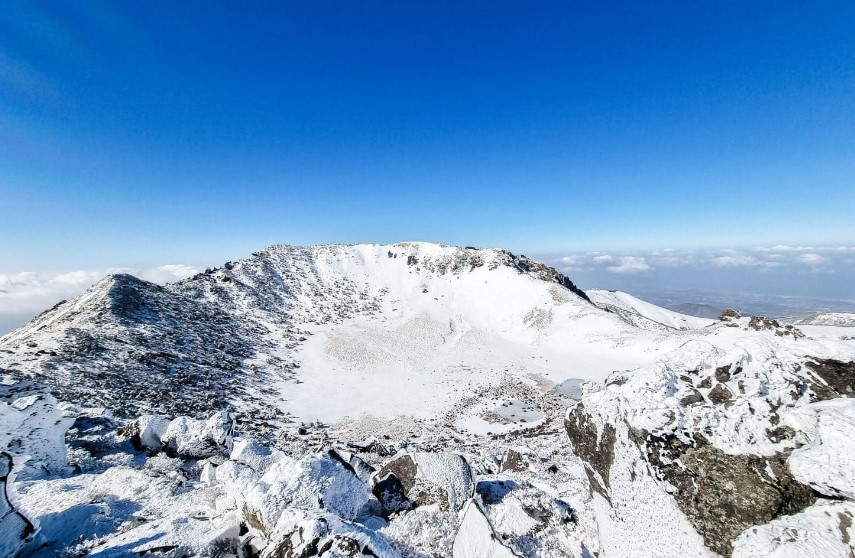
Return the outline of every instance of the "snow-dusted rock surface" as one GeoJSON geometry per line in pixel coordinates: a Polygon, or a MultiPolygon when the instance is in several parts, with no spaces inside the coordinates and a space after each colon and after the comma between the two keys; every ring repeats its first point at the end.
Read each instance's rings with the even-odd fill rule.
{"type": "Polygon", "coordinates": [[[389,513],[411,509],[420,505],[437,505],[444,511],[458,511],[475,492],[475,485],[470,467],[462,456],[451,453],[416,452],[403,454],[395,457],[372,476],[371,481],[374,494],[389,513]]]}
{"type": "Polygon", "coordinates": [[[19,512],[10,500],[7,490],[7,484],[12,473],[13,461],[12,456],[5,452],[0,452],[0,555],[7,556],[14,556],[20,552],[24,551],[28,544],[32,542],[35,534],[35,528],[28,518],[19,512]]]}
{"type": "Polygon", "coordinates": [[[855,342],[840,326],[811,325],[808,332],[785,322],[727,313],[719,320],[702,320],[661,309],[624,293],[578,290],[566,277],[527,258],[501,251],[405,242],[393,245],[275,246],[165,288],[123,275],[108,277],[77,299],[59,305],[0,340],[0,449],[13,461],[1,527],[30,522],[29,540],[2,549],[37,556],[398,556],[405,558],[464,556],[850,556],[853,552],[855,342]]]}

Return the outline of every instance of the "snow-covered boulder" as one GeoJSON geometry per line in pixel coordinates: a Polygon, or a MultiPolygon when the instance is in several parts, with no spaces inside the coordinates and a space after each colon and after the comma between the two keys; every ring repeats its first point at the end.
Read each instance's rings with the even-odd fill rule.
{"type": "Polygon", "coordinates": [[[171,422],[160,440],[168,447],[174,450],[178,455],[194,458],[205,458],[217,455],[229,455],[233,448],[233,438],[234,420],[228,412],[218,412],[206,420],[198,420],[185,417],[178,417],[171,422]]]}
{"type": "Polygon", "coordinates": [[[247,524],[266,536],[277,530],[280,520],[286,517],[285,512],[290,509],[331,512],[346,520],[352,520],[370,515],[378,506],[367,487],[352,470],[336,459],[331,458],[323,452],[297,459],[277,451],[265,452],[253,444],[238,443],[234,456],[240,460],[231,459],[216,467],[214,475],[216,483],[224,490],[235,507],[241,509],[247,524]]]}
{"type": "Polygon", "coordinates": [[[270,542],[261,552],[261,558],[297,558],[312,556],[335,558],[354,558],[366,556],[374,556],[378,558],[399,558],[399,554],[378,534],[357,524],[344,520],[333,514],[295,509],[286,509],[281,515],[275,531],[269,535],[270,542]]]}
{"type": "Polygon", "coordinates": [[[234,421],[228,412],[219,412],[204,421],[185,417],[178,417],[172,420],[163,415],[143,415],[122,429],[122,434],[130,438],[137,447],[157,450],[165,448],[182,457],[198,459],[219,456],[227,456],[232,452],[234,421]]]}
{"type": "Polygon", "coordinates": [[[787,462],[790,470],[799,481],[808,485],[818,492],[830,497],[855,500],[855,400],[847,397],[814,403],[788,415],[786,423],[808,434],[811,442],[793,451],[787,462]]]}
{"type": "Polygon", "coordinates": [[[398,455],[373,475],[371,480],[373,492],[389,513],[422,505],[438,504],[440,509],[458,511],[475,492],[475,484],[471,469],[463,457],[454,453],[438,453],[417,452],[398,455]]]}
{"type": "Polygon", "coordinates": [[[169,417],[161,415],[143,415],[138,418],[121,429],[120,433],[124,436],[130,438],[137,448],[155,449],[161,449],[163,445],[162,439],[171,421],[169,417]]]}
{"type": "Polygon", "coordinates": [[[463,518],[453,544],[453,558],[516,558],[516,554],[509,548],[500,542],[493,529],[488,519],[474,500],[470,500],[466,505],[463,511],[463,518]]]}

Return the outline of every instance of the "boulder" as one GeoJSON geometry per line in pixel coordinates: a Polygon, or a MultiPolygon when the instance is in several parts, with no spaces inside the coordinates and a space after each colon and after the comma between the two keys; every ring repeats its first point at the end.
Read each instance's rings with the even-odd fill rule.
{"type": "Polygon", "coordinates": [[[180,457],[198,459],[228,456],[232,452],[234,420],[228,412],[218,412],[205,421],[182,416],[171,420],[163,415],[143,415],[120,430],[120,434],[130,438],[136,448],[156,450],[165,449],[180,457]]]}
{"type": "Polygon", "coordinates": [[[474,500],[470,500],[464,508],[462,522],[453,543],[453,558],[515,558],[516,554],[509,548],[501,543],[488,519],[474,500]]]}
{"type": "Polygon", "coordinates": [[[288,510],[280,520],[276,531],[270,534],[270,541],[260,554],[261,558],[303,558],[308,556],[334,558],[361,558],[367,556],[373,556],[377,558],[400,558],[398,553],[389,545],[383,537],[374,532],[359,525],[344,520],[332,514],[310,513],[299,510],[288,510]]]}
{"type": "Polygon", "coordinates": [[[733,395],[729,388],[723,383],[717,383],[711,390],[708,395],[710,402],[714,404],[722,404],[730,401],[733,397],[733,395]]]}
{"type": "Polygon", "coordinates": [[[418,452],[399,455],[394,458],[371,477],[372,491],[381,503],[387,513],[391,513],[424,505],[437,504],[443,511],[458,511],[475,492],[475,484],[470,466],[462,456],[452,453],[436,453],[418,452]]]}
{"type": "Polygon", "coordinates": [[[161,440],[168,447],[174,450],[176,454],[183,457],[198,458],[209,458],[215,456],[228,456],[233,448],[233,436],[234,420],[228,412],[218,412],[206,420],[198,420],[185,417],[178,417],[170,423],[161,440]]]}
{"type": "Polygon", "coordinates": [[[500,471],[503,472],[507,471],[518,472],[524,471],[528,469],[528,463],[518,451],[510,449],[504,453],[500,466],[500,471]]]}

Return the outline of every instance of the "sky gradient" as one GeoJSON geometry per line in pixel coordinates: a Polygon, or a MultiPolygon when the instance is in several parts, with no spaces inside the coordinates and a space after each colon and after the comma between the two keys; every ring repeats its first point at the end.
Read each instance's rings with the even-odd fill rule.
{"type": "Polygon", "coordinates": [[[202,267],[238,258],[272,243],[435,241],[461,245],[498,246],[529,254],[582,254],[597,250],[635,256],[660,249],[701,250],[786,245],[849,246],[855,241],[855,34],[855,2],[545,2],[522,6],[517,2],[258,2],[248,6],[222,2],[9,1],[0,15],[0,274],[49,273],[112,268],[156,269],[166,263],[202,267]]]}

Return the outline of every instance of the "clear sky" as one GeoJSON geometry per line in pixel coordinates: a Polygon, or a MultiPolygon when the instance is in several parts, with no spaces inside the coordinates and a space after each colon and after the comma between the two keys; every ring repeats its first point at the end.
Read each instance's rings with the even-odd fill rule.
{"type": "Polygon", "coordinates": [[[855,239],[855,2],[545,2],[525,5],[515,2],[162,2],[9,0],[0,12],[0,253],[5,271],[25,271],[50,266],[141,266],[177,262],[196,264],[235,258],[271,243],[386,242],[411,239],[498,246],[529,252],[804,243],[837,244],[855,239]]]}

